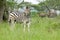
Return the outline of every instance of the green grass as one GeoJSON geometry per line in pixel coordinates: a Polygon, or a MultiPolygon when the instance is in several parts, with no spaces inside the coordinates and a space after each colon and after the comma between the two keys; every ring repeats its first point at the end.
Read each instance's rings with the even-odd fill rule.
{"type": "Polygon", "coordinates": [[[43,18],[37,17],[33,17],[32,20],[30,30],[30,32],[27,31],[27,27],[26,30],[26,32],[23,32],[23,25],[18,23],[17,22],[16,26],[13,31],[9,30],[9,26],[7,22],[0,23],[0,40],[60,40],[60,18],[59,17],[51,18],[46,18],[48,17],[43,18]]]}

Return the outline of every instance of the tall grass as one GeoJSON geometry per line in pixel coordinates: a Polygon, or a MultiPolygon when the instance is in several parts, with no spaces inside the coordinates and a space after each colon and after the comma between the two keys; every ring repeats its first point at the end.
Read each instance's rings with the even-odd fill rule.
{"type": "Polygon", "coordinates": [[[13,31],[10,30],[10,27],[7,22],[0,23],[0,40],[60,40],[60,17],[50,18],[45,17],[45,18],[38,17],[35,17],[31,18],[31,23],[30,32],[27,31],[27,27],[25,33],[23,30],[23,25],[18,23],[16,23],[16,25],[13,31]]]}

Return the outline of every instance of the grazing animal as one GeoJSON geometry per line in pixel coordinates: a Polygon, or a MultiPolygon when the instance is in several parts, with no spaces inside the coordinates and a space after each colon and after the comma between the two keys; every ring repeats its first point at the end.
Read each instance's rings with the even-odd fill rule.
{"type": "Polygon", "coordinates": [[[56,13],[56,12],[54,9],[50,9],[48,16],[49,17],[53,17],[57,16],[56,13]]]}
{"type": "Polygon", "coordinates": [[[16,19],[18,16],[14,13],[16,12],[9,12],[9,16],[8,21],[10,25],[12,31],[14,28],[16,19]]]}
{"type": "Polygon", "coordinates": [[[40,18],[41,16],[42,18],[47,16],[47,15],[43,13],[39,14],[41,13],[38,14],[40,18]]]}

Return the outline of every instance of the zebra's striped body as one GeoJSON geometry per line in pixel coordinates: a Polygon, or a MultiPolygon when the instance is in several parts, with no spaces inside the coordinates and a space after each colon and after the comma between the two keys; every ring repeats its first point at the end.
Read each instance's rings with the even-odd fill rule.
{"type": "Polygon", "coordinates": [[[13,12],[11,13],[9,13],[9,17],[8,21],[10,21],[15,20],[18,16],[13,12]]]}

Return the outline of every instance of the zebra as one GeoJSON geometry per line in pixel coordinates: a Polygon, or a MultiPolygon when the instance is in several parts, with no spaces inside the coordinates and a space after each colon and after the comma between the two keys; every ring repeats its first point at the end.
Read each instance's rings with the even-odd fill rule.
{"type": "Polygon", "coordinates": [[[12,31],[14,29],[16,21],[17,16],[18,17],[16,13],[14,12],[9,12],[9,16],[8,21],[10,25],[12,31]]]}
{"type": "Polygon", "coordinates": [[[29,7],[25,7],[27,8],[23,11],[25,12],[19,12],[21,11],[16,12],[18,13],[18,17],[17,19],[18,23],[20,21],[22,24],[23,22],[23,26],[24,28],[23,27],[25,33],[26,27],[28,27],[28,31],[30,31],[31,20],[30,17],[30,11],[29,7]]]}
{"type": "Polygon", "coordinates": [[[24,33],[27,26],[28,28],[28,33],[30,30],[30,26],[31,22],[30,17],[30,10],[28,6],[26,6],[26,8],[23,13],[23,18],[22,16],[23,19],[22,20],[24,27],[24,33]]]}
{"type": "Polygon", "coordinates": [[[28,31],[30,31],[30,26],[31,22],[30,17],[30,10],[28,6],[27,6],[25,10],[23,11],[25,12],[21,12],[17,10],[16,10],[10,13],[9,14],[9,21],[8,19],[9,23],[10,21],[11,27],[13,23],[13,27],[12,30],[14,27],[14,22],[16,19],[16,22],[20,22],[19,21],[23,23],[24,31],[25,33],[26,27],[28,27],[28,31]]]}

